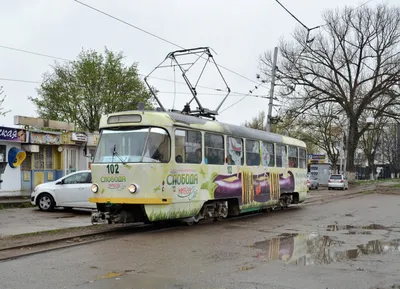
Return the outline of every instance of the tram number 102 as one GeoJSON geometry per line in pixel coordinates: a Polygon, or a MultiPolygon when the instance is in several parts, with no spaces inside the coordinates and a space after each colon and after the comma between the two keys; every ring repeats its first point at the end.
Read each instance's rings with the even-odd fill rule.
{"type": "Polygon", "coordinates": [[[108,171],[108,174],[119,174],[119,165],[117,164],[110,164],[106,166],[108,171]]]}

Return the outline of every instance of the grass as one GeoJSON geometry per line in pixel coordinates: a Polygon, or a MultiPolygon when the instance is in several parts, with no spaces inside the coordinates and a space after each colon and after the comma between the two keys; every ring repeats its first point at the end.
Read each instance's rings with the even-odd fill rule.
{"type": "Polygon", "coordinates": [[[200,209],[201,208],[197,208],[195,209],[183,210],[179,210],[166,212],[160,211],[154,212],[154,211],[150,214],[148,216],[149,220],[154,221],[158,221],[172,219],[180,219],[197,215],[200,209]]]}
{"type": "Polygon", "coordinates": [[[393,185],[389,187],[393,188],[400,188],[400,183],[396,184],[393,185]]]}

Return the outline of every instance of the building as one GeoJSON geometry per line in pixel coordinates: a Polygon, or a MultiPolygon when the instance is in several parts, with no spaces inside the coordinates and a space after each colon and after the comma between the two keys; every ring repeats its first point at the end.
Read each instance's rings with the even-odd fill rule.
{"type": "Polygon", "coordinates": [[[36,185],[50,181],[53,181],[63,176],[63,170],[62,155],[60,149],[62,132],[44,131],[36,129],[32,129],[27,132],[28,139],[27,143],[22,146],[22,149],[26,152],[27,156],[21,168],[22,172],[21,187],[21,191],[31,191],[36,185]]]}
{"type": "Polygon", "coordinates": [[[26,142],[27,135],[26,130],[17,128],[7,127],[0,127],[0,177],[2,182],[0,182],[0,196],[16,196],[20,194],[21,188],[21,166],[25,161],[26,154],[22,150],[22,144],[26,142]],[[15,159],[15,153],[20,153],[22,163],[17,164],[13,163],[15,159]]]}
{"type": "Polygon", "coordinates": [[[63,176],[79,170],[85,170],[89,168],[96,149],[99,133],[94,133],[76,132],[74,126],[70,123],[19,116],[14,116],[14,123],[20,125],[25,125],[27,128],[26,133],[27,137],[21,148],[26,154],[26,158],[21,168],[22,172],[17,180],[21,180],[19,189],[23,191],[30,192],[36,185],[55,180],[63,176]]]}

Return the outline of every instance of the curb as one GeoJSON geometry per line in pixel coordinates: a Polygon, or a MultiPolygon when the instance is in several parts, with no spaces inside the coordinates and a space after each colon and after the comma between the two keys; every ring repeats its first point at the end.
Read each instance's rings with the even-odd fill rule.
{"type": "Polygon", "coordinates": [[[25,199],[23,200],[0,200],[0,211],[1,209],[14,208],[21,208],[34,207],[31,203],[29,199],[25,199]]]}

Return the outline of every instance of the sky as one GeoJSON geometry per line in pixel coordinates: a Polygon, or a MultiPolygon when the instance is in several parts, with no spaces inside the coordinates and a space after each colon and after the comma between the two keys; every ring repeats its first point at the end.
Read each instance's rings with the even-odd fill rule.
{"type": "MultiPolygon", "coordinates": [[[[134,1],[122,0],[81,0],[85,3],[185,48],[210,47],[217,63],[245,77],[239,76],[222,68],[221,72],[231,90],[235,92],[228,96],[217,117],[219,121],[239,125],[255,116],[261,111],[268,112],[268,99],[249,96],[235,105],[250,90],[254,90],[253,94],[265,97],[269,96],[269,83],[259,87],[256,74],[260,73],[259,57],[266,51],[273,50],[282,37],[290,41],[293,31],[300,26],[275,0],[219,1],[155,0],[151,1],[139,0],[134,1]]],[[[12,1],[0,0],[0,45],[72,60],[84,49],[93,49],[103,53],[105,47],[116,52],[124,52],[126,65],[137,62],[140,74],[147,75],[171,52],[179,48],[151,36],[86,7],[73,0],[16,0],[12,1]]],[[[0,83],[6,95],[6,99],[3,104],[5,110],[12,110],[5,116],[0,117],[0,125],[13,126],[14,115],[37,117],[36,108],[27,97],[37,97],[36,91],[45,72],[51,72],[55,59],[20,52],[0,47],[0,83]],[[32,82],[7,81],[3,79],[23,80],[32,82]]],[[[354,7],[364,4],[374,7],[381,0],[339,0],[333,1],[311,0],[279,0],[298,18],[309,27],[323,24],[322,13],[327,9],[341,8],[347,5],[354,7]]],[[[179,83],[183,81],[181,74],[175,71],[176,86],[174,90],[174,83],[150,79],[151,85],[155,85],[160,92],[160,99],[165,107],[181,109],[190,96],[187,86],[179,83]],[[174,102],[174,91],[183,94],[177,94],[174,102]]],[[[199,97],[202,105],[210,109],[215,109],[224,97],[215,88],[225,88],[218,72],[209,65],[198,85],[208,87],[208,89],[199,89],[199,97]]],[[[155,72],[152,76],[172,80],[174,79],[173,67],[167,67],[155,72]]],[[[195,83],[198,68],[194,67],[191,77],[195,83]]],[[[385,0],[391,5],[397,0],[385,0]]]]}

